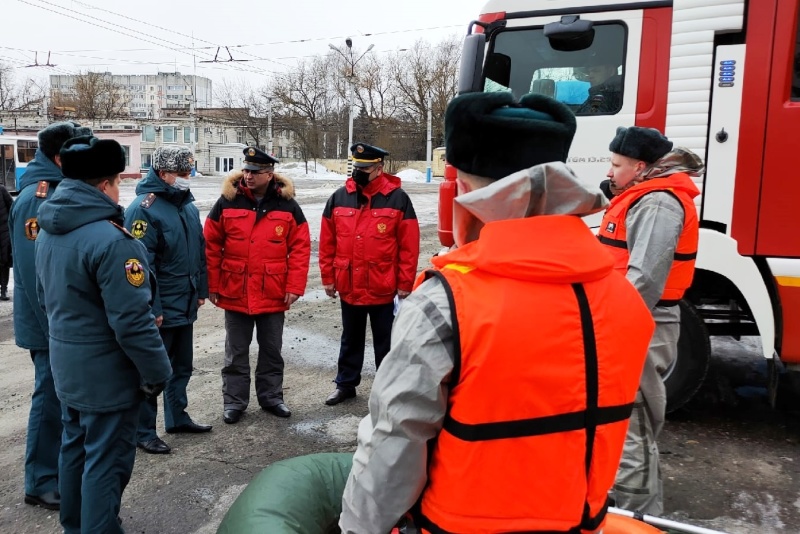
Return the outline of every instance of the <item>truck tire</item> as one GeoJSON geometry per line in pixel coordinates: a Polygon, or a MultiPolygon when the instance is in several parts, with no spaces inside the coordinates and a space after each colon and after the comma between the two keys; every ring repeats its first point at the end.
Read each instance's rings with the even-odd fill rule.
{"type": "Polygon", "coordinates": [[[678,355],[676,361],[668,368],[663,377],[666,389],[667,399],[667,413],[672,412],[685,405],[699,390],[706,376],[709,366],[711,354],[710,340],[705,324],[692,304],[685,300],[680,300],[681,317],[680,336],[678,346],[678,355]]]}

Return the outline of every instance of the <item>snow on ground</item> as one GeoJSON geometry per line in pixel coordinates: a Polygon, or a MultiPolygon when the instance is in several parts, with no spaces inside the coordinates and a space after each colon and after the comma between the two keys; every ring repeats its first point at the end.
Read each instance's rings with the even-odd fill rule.
{"type": "Polygon", "coordinates": [[[400,171],[395,175],[400,178],[402,182],[426,182],[426,174],[414,169],[405,169],[400,171]]]}

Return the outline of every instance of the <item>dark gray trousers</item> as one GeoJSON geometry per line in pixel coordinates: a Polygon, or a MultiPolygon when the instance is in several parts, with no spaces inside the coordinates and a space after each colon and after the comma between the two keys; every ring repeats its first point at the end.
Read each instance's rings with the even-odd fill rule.
{"type": "Polygon", "coordinates": [[[284,312],[255,315],[251,315],[225,310],[226,337],[224,366],[222,372],[224,409],[244,410],[248,407],[251,380],[249,355],[254,326],[259,349],[255,375],[256,393],[259,405],[263,407],[274,406],[283,402],[283,393],[282,389],[284,361],[281,355],[283,329],[285,316],[284,312]]]}

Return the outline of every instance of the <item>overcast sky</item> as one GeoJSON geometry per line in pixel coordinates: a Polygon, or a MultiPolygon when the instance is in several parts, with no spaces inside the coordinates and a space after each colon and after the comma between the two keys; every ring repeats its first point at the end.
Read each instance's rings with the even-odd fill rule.
{"type": "MultiPolygon", "coordinates": [[[[291,0],[279,2],[272,0],[241,2],[214,0],[132,0],[112,2],[105,0],[2,0],[4,16],[0,40],[0,62],[14,66],[17,81],[28,77],[45,78],[50,74],[70,74],[89,70],[128,74],[166,72],[197,73],[219,83],[224,79],[245,80],[259,86],[272,72],[285,70],[301,58],[329,52],[329,43],[344,47],[344,38],[352,37],[355,50],[362,51],[374,43],[373,52],[380,54],[408,47],[420,39],[435,43],[450,35],[464,36],[469,21],[476,19],[485,0],[291,0]],[[251,60],[246,62],[202,63],[214,58],[218,46],[228,46],[233,58],[251,60]],[[36,62],[36,50],[39,64],[47,64],[47,53],[51,52],[50,61],[55,67],[22,68],[36,62]]],[[[228,52],[223,47],[217,60],[229,60],[228,52]]]]}

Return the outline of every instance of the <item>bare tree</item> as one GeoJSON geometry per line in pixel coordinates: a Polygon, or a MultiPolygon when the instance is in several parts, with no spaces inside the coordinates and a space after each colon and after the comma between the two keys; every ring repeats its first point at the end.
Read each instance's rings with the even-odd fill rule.
{"type": "Polygon", "coordinates": [[[316,56],[308,60],[300,62],[290,71],[276,76],[270,85],[265,88],[263,96],[274,100],[279,128],[293,132],[296,145],[306,162],[321,157],[327,117],[333,109],[335,98],[329,83],[330,79],[328,72],[331,67],[331,59],[326,56],[316,56]]]}
{"type": "Polygon", "coordinates": [[[74,107],[76,115],[93,121],[121,117],[129,115],[130,95],[122,86],[114,83],[110,73],[100,73],[89,72],[76,76],[74,89],[69,92],[58,90],[52,91],[52,106],[57,107],[74,107]]]}
{"type": "Polygon", "coordinates": [[[257,146],[265,146],[269,136],[268,127],[269,101],[263,90],[259,91],[255,90],[245,81],[224,81],[218,98],[220,99],[220,107],[225,108],[225,118],[246,132],[246,136],[257,146]]]}
{"type": "Polygon", "coordinates": [[[393,67],[392,79],[399,93],[405,117],[422,125],[427,121],[428,102],[430,97],[432,111],[433,139],[435,144],[443,144],[443,119],[447,104],[457,94],[458,66],[460,55],[460,44],[457,38],[454,36],[435,44],[419,41],[405,53],[397,54],[390,63],[393,67]]]}
{"type": "Polygon", "coordinates": [[[15,81],[14,72],[12,67],[6,64],[0,63],[0,111],[28,111],[36,108],[40,106],[46,94],[44,89],[37,82],[30,78],[28,78],[20,84],[15,81]]]}

